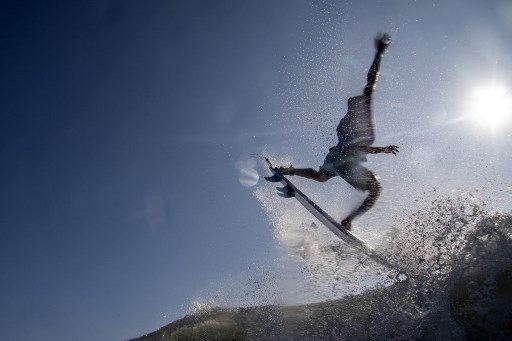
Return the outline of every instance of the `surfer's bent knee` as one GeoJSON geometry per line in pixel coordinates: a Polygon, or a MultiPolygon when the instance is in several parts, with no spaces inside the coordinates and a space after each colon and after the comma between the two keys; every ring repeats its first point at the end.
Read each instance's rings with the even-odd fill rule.
{"type": "Polygon", "coordinates": [[[331,178],[327,176],[322,174],[319,174],[318,179],[319,182],[325,182],[329,180],[331,178]]]}
{"type": "Polygon", "coordinates": [[[372,173],[371,172],[370,178],[368,182],[367,189],[370,193],[374,193],[377,195],[379,195],[382,189],[382,187],[380,183],[379,178],[372,173]]]}
{"type": "Polygon", "coordinates": [[[316,174],[315,180],[319,182],[324,182],[328,181],[331,177],[324,173],[323,173],[320,171],[316,172],[315,170],[316,174]]]}
{"type": "Polygon", "coordinates": [[[365,206],[369,208],[372,207],[380,196],[382,189],[382,187],[379,180],[378,179],[375,175],[371,174],[371,178],[368,183],[367,188],[367,189],[369,193],[367,198],[364,203],[365,206]]]}

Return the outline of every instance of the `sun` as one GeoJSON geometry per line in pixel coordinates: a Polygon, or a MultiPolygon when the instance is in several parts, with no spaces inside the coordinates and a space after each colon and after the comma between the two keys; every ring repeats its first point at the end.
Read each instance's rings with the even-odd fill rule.
{"type": "Polygon", "coordinates": [[[468,103],[468,117],[480,127],[484,127],[496,130],[504,126],[511,121],[512,115],[512,97],[506,87],[496,84],[491,84],[475,89],[470,96],[468,103]]]}

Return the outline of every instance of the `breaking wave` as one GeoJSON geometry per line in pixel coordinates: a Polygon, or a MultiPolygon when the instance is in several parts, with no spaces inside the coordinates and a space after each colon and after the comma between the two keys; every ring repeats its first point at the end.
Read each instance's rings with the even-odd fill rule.
{"type": "MultiPolygon", "coordinates": [[[[396,339],[457,339],[489,337],[500,339],[512,337],[512,217],[511,213],[494,211],[482,200],[468,193],[435,198],[423,208],[412,211],[400,220],[395,219],[393,226],[385,238],[388,242],[379,246],[379,251],[389,262],[407,274],[407,280],[397,286],[396,273],[373,262],[360,253],[333,237],[327,229],[317,226],[307,212],[298,211],[293,200],[276,202],[269,198],[273,194],[262,188],[256,195],[266,210],[274,227],[275,238],[293,254],[303,260],[305,276],[297,291],[302,293],[301,303],[328,301],[339,299],[341,303],[347,296],[360,294],[365,303],[361,306],[347,306],[343,308],[348,316],[364,314],[373,321],[371,330],[366,335],[352,334],[348,331],[340,332],[339,338],[362,337],[396,339]],[[369,289],[377,290],[380,294],[369,294],[369,289]],[[380,308],[375,311],[367,308],[376,305],[380,308]]],[[[341,311],[334,309],[324,315],[325,323],[334,327],[341,311]]]]}
{"type": "MultiPolygon", "coordinates": [[[[213,302],[195,305],[188,316],[137,340],[220,339],[344,340],[349,339],[397,340],[419,339],[423,340],[512,339],[512,213],[492,210],[483,201],[467,193],[436,198],[394,222],[378,252],[396,267],[407,274],[407,280],[396,280],[396,271],[384,268],[335,238],[324,228],[316,225],[306,213],[294,206],[294,200],[271,201],[268,187],[256,191],[273,225],[276,238],[302,265],[302,276],[292,278],[295,286],[284,286],[276,280],[279,276],[268,271],[260,278],[250,282],[266,288],[254,291],[253,284],[245,287],[246,293],[256,296],[274,294],[254,306],[250,306],[251,299],[244,305],[231,307],[213,302]],[[277,283],[299,302],[279,300],[275,287],[277,283]]],[[[289,280],[288,273],[284,270],[280,276],[289,280]]]]}
{"type": "Polygon", "coordinates": [[[448,338],[461,339],[503,339],[512,337],[512,214],[488,209],[486,203],[469,194],[463,194],[456,197],[447,197],[435,199],[428,208],[416,211],[405,220],[399,223],[393,231],[390,245],[385,251],[390,262],[397,264],[411,276],[399,300],[403,314],[411,316],[410,321],[399,338],[444,339],[448,338]]]}

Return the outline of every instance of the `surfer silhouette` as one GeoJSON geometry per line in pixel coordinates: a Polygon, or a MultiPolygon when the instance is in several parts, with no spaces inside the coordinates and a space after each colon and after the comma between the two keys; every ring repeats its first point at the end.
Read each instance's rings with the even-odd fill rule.
{"type": "Polygon", "coordinates": [[[366,154],[389,153],[396,155],[399,151],[398,146],[392,145],[385,147],[373,147],[375,136],[375,122],[372,107],[372,96],[378,78],[381,59],[391,42],[390,34],[385,33],[377,35],[375,42],[376,53],[372,64],[367,74],[367,82],[362,95],[348,98],[348,111],[338,124],[337,129],[338,144],[330,149],[318,171],[310,168],[281,167],[277,169],[284,175],[299,176],[318,181],[324,182],[336,176],[340,176],[357,190],[368,191],[368,195],[361,205],[350,213],[341,223],[345,229],[350,230],[353,219],[367,212],[375,203],[381,192],[381,186],[377,177],[361,163],[367,161],[366,154]]]}

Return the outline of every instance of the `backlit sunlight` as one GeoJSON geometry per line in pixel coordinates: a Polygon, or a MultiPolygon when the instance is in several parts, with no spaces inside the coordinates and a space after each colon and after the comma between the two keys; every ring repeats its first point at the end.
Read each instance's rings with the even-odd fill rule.
{"type": "Polygon", "coordinates": [[[496,84],[491,84],[486,86],[475,89],[470,96],[467,113],[470,119],[474,121],[480,128],[489,128],[493,130],[499,129],[511,121],[512,113],[512,96],[506,87],[496,84]]]}

